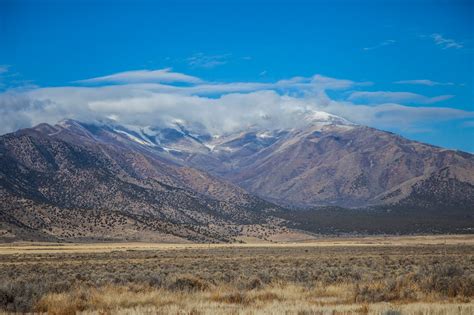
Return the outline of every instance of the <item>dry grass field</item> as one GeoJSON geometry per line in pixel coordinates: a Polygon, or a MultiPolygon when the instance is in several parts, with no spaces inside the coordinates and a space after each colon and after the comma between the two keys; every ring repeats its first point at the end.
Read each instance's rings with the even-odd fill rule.
{"type": "Polygon", "coordinates": [[[474,314],[474,236],[438,236],[434,237],[386,237],[331,239],[299,243],[216,244],[154,244],[134,243],[106,244],[0,244],[0,312],[35,312],[57,314],[235,314],[474,314]]]}

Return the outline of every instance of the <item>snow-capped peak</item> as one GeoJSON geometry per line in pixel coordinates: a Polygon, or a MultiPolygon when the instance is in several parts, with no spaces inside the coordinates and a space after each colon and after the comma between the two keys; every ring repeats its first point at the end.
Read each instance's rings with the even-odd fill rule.
{"type": "Polygon", "coordinates": [[[304,113],[304,120],[308,122],[309,123],[328,124],[343,125],[353,125],[353,123],[344,118],[341,117],[336,115],[321,111],[311,110],[309,110],[304,113]]]}

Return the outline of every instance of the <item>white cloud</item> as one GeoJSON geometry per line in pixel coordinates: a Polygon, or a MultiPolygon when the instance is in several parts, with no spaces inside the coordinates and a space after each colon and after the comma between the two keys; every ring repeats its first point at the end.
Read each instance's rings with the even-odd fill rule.
{"type": "Polygon", "coordinates": [[[175,118],[202,123],[212,134],[240,130],[252,125],[258,125],[269,128],[291,128],[303,123],[300,113],[309,110],[320,110],[341,116],[353,122],[380,128],[390,128],[396,125],[408,125],[413,126],[421,122],[433,122],[454,119],[473,118],[473,112],[440,107],[414,107],[397,104],[400,102],[417,102],[425,104],[436,102],[449,96],[428,97],[408,92],[353,92],[346,101],[335,101],[325,91],[354,89],[369,83],[331,78],[320,75],[309,77],[295,77],[274,82],[207,82],[198,78],[194,82],[184,86],[180,84],[150,83],[147,76],[134,78],[132,83],[103,85],[99,86],[72,86],[41,88],[33,88],[26,90],[10,90],[0,94],[0,134],[44,122],[55,123],[65,117],[85,121],[112,118],[119,123],[145,126],[164,124],[175,118]],[[365,98],[370,98],[370,105],[356,105],[352,101],[365,98]]]}
{"type": "Polygon", "coordinates": [[[406,103],[429,104],[438,102],[449,99],[453,97],[453,95],[442,95],[433,97],[429,97],[415,93],[407,92],[376,91],[375,92],[361,91],[353,92],[348,98],[348,100],[353,101],[366,102],[370,104],[375,104],[395,102],[406,103]]]}
{"type": "Polygon", "coordinates": [[[417,80],[402,80],[394,82],[396,84],[400,84],[419,85],[431,86],[448,85],[454,85],[454,83],[450,82],[439,82],[426,79],[419,79],[417,80]]]}
{"type": "Polygon", "coordinates": [[[202,68],[212,68],[226,64],[230,55],[231,54],[215,55],[206,55],[202,53],[198,53],[186,59],[188,63],[191,67],[202,68]]]}
{"type": "Polygon", "coordinates": [[[434,42],[436,45],[440,46],[444,49],[455,48],[453,49],[458,49],[463,48],[463,44],[452,39],[443,37],[440,33],[434,33],[430,35],[430,37],[434,42]]]}
{"type": "Polygon", "coordinates": [[[397,42],[394,40],[385,40],[374,46],[367,47],[363,48],[364,51],[368,51],[380,48],[387,46],[393,45],[397,42]]]}
{"type": "Polygon", "coordinates": [[[164,68],[166,69],[154,70],[145,70],[127,71],[105,76],[97,77],[84,80],[76,81],[82,83],[121,83],[144,82],[166,82],[170,83],[175,82],[198,83],[201,81],[199,78],[181,73],[173,72],[171,68],[164,68]]]}
{"type": "MultiPolygon", "coordinates": [[[[311,83],[315,86],[319,88],[327,90],[328,89],[346,89],[355,85],[357,84],[353,81],[349,80],[336,79],[320,75],[316,75],[312,77],[311,83]]],[[[358,83],[364,85],[368,83],[364,82],[361,82],[363,83],[358,83]]]]}
{"type": "Polygon", "coordinates": [[[393,103],[382,104],[377,106],[360,105],[356,105],[344,103],[331,103],[326,110],[336,115],[344,117],[349,117],[355,122],[359,124],[370,126],[382,129],[412,131],[419,129],[422,125],[424,129],[434,124],[445,121],[460,120],[474,118],[474,112],[471,112],[457,109],[444,107],[417,107],[409,106],[393,103]]]}

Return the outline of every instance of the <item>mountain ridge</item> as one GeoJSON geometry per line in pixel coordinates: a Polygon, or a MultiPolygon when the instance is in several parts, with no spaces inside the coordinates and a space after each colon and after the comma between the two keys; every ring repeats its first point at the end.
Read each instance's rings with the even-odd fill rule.
{"type": "Polygon", "coordinates": [[[393,224],[402,232],[445,231],[437,224],[445,218],[453,223],[447,231],[468,231],[474,224],[474,155],[448,150],[406,139],[394,134],[340,120],[336,116],[317,114],[302,127],[288,129],[264,129],[254,126],[232,133],[213,135],[201,124],[174,120],[173,125],[149,127],[121,126],[115,122],[86,123],[72,120],[64,120],[55,125],[43,124],[0,136],[0,196],[2,203],[0,211],[0,236],[14,234],[19,239],[29,238],[47,240],[123,239],[212,242],[217,241],[236,241],[251,234],[263,240],[279,233],[299,233],[304,230],[315,233],[362,232],[398,232],[386,225],[387,217],[395,218],[406,217],[405,225],[393,224]],[[392,211],[390,215],[382,215],[381,224],[384,228],[373,229],[364,222],[374,210],[379,215],[392,211]],[[351,213],[363,222],[357,225],[346,224],[351,213]],[[429,222],[422,218],[424,214],[434,218],[429,222]],[[342,210],[336,207],[361,209],[342,210]],[[322,222],[328,222],[329,226],[321,226],[322,222]]]}
{"type": "MultiPolygon", "coordinates": [[[[0,185],[2,192],[2,210],[5,214],[9,204],[21,203],[21,200],[29,200],[30,221],[40,220],[33,208],[40,207],[50,214],[53,208],[73,210],[78,209],[84,212],[99,211],[108,218],[118,212],[138,222],[159,225],[148,227],[168,234],[181,236],[203,241],[217,239],[228,240],[238,234],[234,231],[236,225],[265,223],[268,216],[263,216],[258,212],[264,209],[272,210],[272,205],[248,194],[239,188],[200,171],[180,165],[151,154],[142,148],[126,146],[119,139],[113,143],[113,136],[108,142],[99,140],[75,123],[70,129],[57,130],[54,126],[41,125],[36,128],[23,130],[0,137],[1,168],[0,185]],[[209,221],[223,231],[210,231],[209,221]],[[142,216],[149,218],[147,223],[142,221],[142,216]],[[196,232],[196,227],[202,231],[196,232]]],[[[42,225],[48,226],[47,221],[51,222],[51,218],[42,221],[42,225]]],[[[17,210],[22,207],[18,206],[14,209],[9,209],[8,214],[13,210],[17,210]]]]}

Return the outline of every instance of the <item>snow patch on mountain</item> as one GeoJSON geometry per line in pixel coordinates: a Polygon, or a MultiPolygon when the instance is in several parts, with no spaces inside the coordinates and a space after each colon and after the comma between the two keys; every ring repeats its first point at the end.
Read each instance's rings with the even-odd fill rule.
{"type": "Polygon", "coordinates": [[[308,123],[317,123],[325,125],[331,124],[338,125],[354,125],[354,124],[346,119],[336,115],[321,111],[309,110],[304,113],[304,120],[308,123]]]}
{"type": "Polygon", "coordinates": [[[118,129],[112,129],[116,132],[124,135],[130,139],[140,144],[153,147],[156,146],[154,143],[148,140],[143,138],[139,138],[125,131],[118,129]]]}

